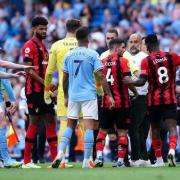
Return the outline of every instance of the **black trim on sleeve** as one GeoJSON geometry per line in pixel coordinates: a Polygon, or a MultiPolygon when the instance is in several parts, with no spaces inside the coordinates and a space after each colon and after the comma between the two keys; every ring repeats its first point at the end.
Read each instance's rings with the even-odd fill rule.
{"type": "Polygon", "coordinates": [[[148,76],[144,74],[140,74],[140,80],[141,78],[146,80],[147,81],[148,80],[148,76]]]}
{"type": "Polygon", "coordinates": [[[22,61],[27,62],[32,62],[32,59],[27,57],[26,57],[22,59],[24,60],[22,61]]]}
{"type": "Polygon", "coordinates": [[[122,76],[131,76],[131,72],[126,72],[122,74],[124,75],[122,76]]]}

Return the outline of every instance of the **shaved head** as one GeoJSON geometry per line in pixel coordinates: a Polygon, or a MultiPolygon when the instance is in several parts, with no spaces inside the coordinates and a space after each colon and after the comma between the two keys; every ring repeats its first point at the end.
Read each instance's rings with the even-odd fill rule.
{"type": "Polygon", "coordinates": [[[128,43],[128,48],[130,52],[132,55],[135,55],[140,52],[138,51],[141,51],[141,46],[142,40],[140,35],[136,33],[132,34],[129,38],[128,43]]]}

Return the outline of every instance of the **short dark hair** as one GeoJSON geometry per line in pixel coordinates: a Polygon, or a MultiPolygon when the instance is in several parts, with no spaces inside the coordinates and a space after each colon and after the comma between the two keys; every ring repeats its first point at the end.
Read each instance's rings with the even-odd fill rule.
{"type": "Polygon", "coordinates": [[[124,44],[126,45],[125,41],[119,38],[116,38],[112,39],[109,43],[109,49],[112,50],[113,49],[115,45],[119,45],[124,44]]]}
{"type": "Polygon", "coordinates": [[[158,39],[156,34],[150,34],[145,37],[145,42],[147,45],[150,44],[154,44],[158,45],[159,43],[158,39]]]}
{"type": "Polygon", "coordinates": [[[111,33],[117,34],[116,35],[118,38],[118,33],[117,29],[112,28],[110,29],[106,32],[111,33]]]}
{"type": "Polygon", "coordinates": [[[81,25],[81,24],[80,20],[76,19],[70,19],[68,20],[67,20],[66,24],[66,28],[67,32],[71,32],[74,33],[81,25]]]}
{"type": "Polygon", "coordinates": [[[32,21],[31,26],[34,27],[38,26],[39,25],[47,25],[48,23],[47,19],[46,18],[41,16],[38,16],[32,19],[32,21]]]}
{"type": "Polygon", "coordinates": [[[76,39],[79,41],[87,40],[88,39],[89,31],[88,27],[81,27],[77,30],[76,35],[76,39]]]}

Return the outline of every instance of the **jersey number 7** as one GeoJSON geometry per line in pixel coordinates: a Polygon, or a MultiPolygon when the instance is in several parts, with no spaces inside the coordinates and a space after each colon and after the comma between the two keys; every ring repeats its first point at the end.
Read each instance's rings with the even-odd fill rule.
{"type": "Polygon", "coordinates": [[[81,64],[82,64],[83,60],[74,60],[74,63],[78,65],[77,66],[74,76],[74,78],[76,78],[79,72],[81,64]]]}

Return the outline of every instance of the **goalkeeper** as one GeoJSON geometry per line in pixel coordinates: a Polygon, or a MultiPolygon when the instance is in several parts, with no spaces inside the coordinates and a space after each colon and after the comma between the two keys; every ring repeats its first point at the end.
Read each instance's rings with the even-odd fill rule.
{"type": "MultiPolygon", "coordinates": [[[[80,21],[76,19],[71,19],[66,21],[66,27],[67,33],[65,38],[61,40],[59,40],[53,44],[50,51],[49,58],[48,66],[46,71],[45,80],[45,86],[44,99],[47,104],[52,102],[51,95],[52,95],[51,90],[50,84],[52,83],[53,75],[56,69],[57,69],[59,77],[58,87],[57,104],[57,115],[60,119],[60,128],[59,139],[58,137],[59,141],[67,123],[66,110],[64,106],[64,97],[63,92],[61,78],[62,80],[62,67],[64,59],[65,54],[72,49],[76,47],[77,47],[77,41],[75,37],[76,30],[81,26],[80,21]]],[[[65,162],[63,161],[61,165],[61,167],[65,167],[65,162]]],[[[55,72],[55,77],[57,78],[56,74],[55,72]]]]}

